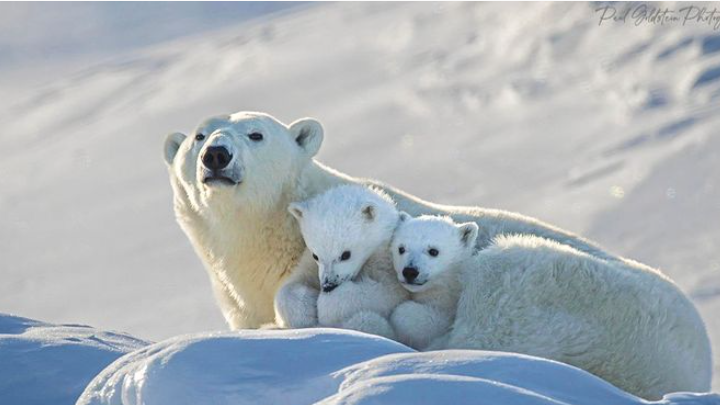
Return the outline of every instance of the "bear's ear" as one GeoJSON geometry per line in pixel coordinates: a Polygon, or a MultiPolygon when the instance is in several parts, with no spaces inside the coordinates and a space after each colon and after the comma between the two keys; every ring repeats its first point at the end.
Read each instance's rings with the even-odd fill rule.
{"type": "Polygon", "coordinates": [[[477,240],[479,229],[478,225],[473,222],[469,222],[458,225],[459,234],[461,243],[466,247],[473,247],[477,240]]]}
{"type": "Polygon", "coordinates": [[[295,217],[298,222],[302,220],[304,213],[305,208],[303,204],[301,203],[291,203],[288,208],[288,210],[293,217],[295,217]]]}
{"type": "Polygon", "coordinates": [[[311,118],[302,118],[290,124],[289,129],[295,141],[305,152],[306,156],[313,157],[318,153],[322,143],[324,135],[324,131],[322,126],[319,121],[311,118]]]}
{"type": "Polygon", "coordinates": [[[376,210],[374,206],[371,204],[367,204],[362,207],[361,211],[363,216],[368,222],[372,222],[374,219],[376,214],[376,210]]]}
{"type": "Polygon", "coordinates": [[[186,137],[184,134],[177,132],[167,135],[164,144],[164,158],[167,165],[172,165],[174,159],[178,151],[180,146],[186,137]]]}
{"type": "Polygon", "coordinates": [[[399,214],[399,222],[404,223],[402,222],[407,222],[411,217],[409,214],[403,211],[402,210],[399,214]]]}

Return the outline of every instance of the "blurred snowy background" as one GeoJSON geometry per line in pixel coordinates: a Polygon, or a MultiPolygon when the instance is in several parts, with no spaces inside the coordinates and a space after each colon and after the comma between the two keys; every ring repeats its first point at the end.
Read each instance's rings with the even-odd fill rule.
{"type": "MultiPolygon", "coordinates": [[[[615,252],[658,267],[678,282],[702,312],[713,339],[716,359],[720,353],[720,131],[720,33],[708,24],[670,24],[598,23],[597,4],[240,4],[78,4],[4,4],[0,5],[0,258],[0,311],[56,323],[86,323],[100,328],[126,331],[141,338],[157,340],[182,333],[225,328],[203,269],[173,217],[170,188],[160,150],[166,132],[189,131],[206,116],[243,110],[263,110],[287,122],[303,116],[314,116],[325,124],[326,136],[319,160],[351,175],[377,178],[429,200],[443,203],[495,207],[528,214],[591,238],[615,252]]],[[[714,390],[720,389],[720,370],[716,362],[714,390]]]]}

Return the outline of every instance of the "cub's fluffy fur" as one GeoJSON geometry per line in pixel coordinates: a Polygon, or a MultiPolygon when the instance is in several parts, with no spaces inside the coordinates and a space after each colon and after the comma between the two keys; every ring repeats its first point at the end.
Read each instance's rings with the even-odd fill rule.
{"type": "Polygon", "coordinates": [[[400,342],[419,350],[424,350],[442,343],[435,341],[448,332],[455,318],[456,308],[461,289],[460,276],[464,263],[474,253],[479,227],[473,222],[456,225],[449,217],[426,216],[411,218],[405,213],[401,213],[401,220],[392,241],[393,260],[398,280],[410,293],[410,300],[401,303],[394,311],[391,317],[391,321],[400,342]]]}
{"type": "Polygon", "coordinates": [[[387,319],[392,311],[407,295],[393,274],[389,244],[399,217],[393,201],[384,192],[357,185],[346,185],[331,189],[320,195],[303,202],[290,204],[289,211],[297,219],[308,250],[299,265],[278,292],[275,299],[276,320],[279,325],[286,327],[305,327],[315,325],[339,327],[395,338],[395,334],[387,319]]]}

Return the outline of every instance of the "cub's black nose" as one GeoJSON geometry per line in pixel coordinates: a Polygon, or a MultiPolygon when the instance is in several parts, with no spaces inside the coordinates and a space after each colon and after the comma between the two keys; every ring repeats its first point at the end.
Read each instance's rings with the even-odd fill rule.
{"type": "Polygon", "coordinates": [[[213,146],[207,148],[203,153],[202,158],[202,162],[204,166],[208,169],[215,171],[225,168],[229,163],[232,158],[232,156],[227,149],[223,146],[213,146]]]}
{"type": "Polygon", "coordinates": [[[403,276],[406,280],[406,281],[411,283],[416,279],[419,274],[417,268],[413,267],[405,267],[402,272],[403,276]]]}
{"type": "Polygon", "coordinates": [[[338,285],[339,284],[326,283],[322,285],[322,291],[326,293],[333,291],[338,285]]]}

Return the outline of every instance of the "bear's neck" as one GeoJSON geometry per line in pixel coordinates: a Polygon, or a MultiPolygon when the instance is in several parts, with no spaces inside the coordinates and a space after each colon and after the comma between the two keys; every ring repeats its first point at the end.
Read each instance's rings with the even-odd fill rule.
{"type": "Polygon", "coordinates": [[[294,188],[294,201],[302,201],[320,194],[329,189],[339,185],[354,183],[359,183],[362,181],[328,167],[312,159],[305,167],[298,177],[296,185],[294,188]]]}

